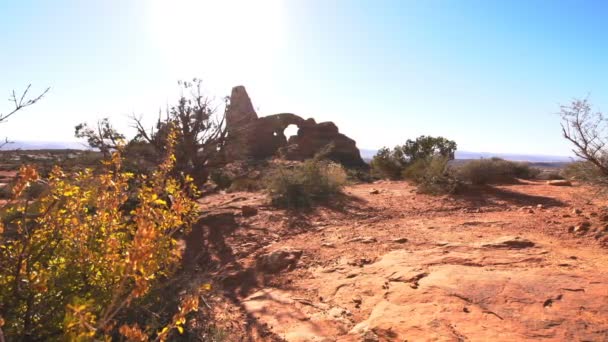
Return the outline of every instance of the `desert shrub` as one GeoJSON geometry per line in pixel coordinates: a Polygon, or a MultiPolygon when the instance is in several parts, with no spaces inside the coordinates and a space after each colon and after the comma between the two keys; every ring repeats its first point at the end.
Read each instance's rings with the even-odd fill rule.
{"type": "Polygon", "coordinates": [[[186,194],[194,192],[191,178],[180,180],[168,176],[175,160],[169,147],[168,156],[153,174],[137,176],[122,170],[122,159],[119,152],[113,153],[101,172],[96,173],[89,169],[68,173],[55,166],[48,179],[48,188],[32,200],[24,194],[39,178],[35,168],[23,166],[12,189],[14,198],[4,207],[3,223],[0,227],[0,331],[10,340],[109,340],[126,338],[141,341],[152,337],[164,341],[177,330],[181,333],[188,313],[198,309],[198,294],[186,295],[179,306],[165,307],[161,313],[152,315],[146,310],[162,300],[163,296],[157,292],[176,271],[181,254],[175,235],[190,228],[197,215],[197,204],[186,194]],[[125,210],[124,203],[133,197],[138,200],[131,210],[125,210]]]}
{"type": "Polygon", "coordinates": [[[352,183],[370,183],[374,181],[374,178],[371,173],[370,170],[358,169],[346,169],[347,177],[348,181],[352,183]]]}
{"type": "Polygon", "coordinates": [[[215,184],[218,189],[225,189],[229,188],[232,184],[233,182],[233,178],[226,172],[221,169],[215,169],[217,170],[213,170],[210,174],[210,180],[215,184]]]}
{"type": "Polygon", "coordinates": [[[482,159],[469,161],[457,169],[456,175],[458,179],[464,182],[477,185],[511,182],[517,178],[528,179],[536,177],[541,171],[531,167],[526,163],[522,163],[509,161],[499,158],[492,158],[490,159],[482,159]]]}
{"type": "Polygon", "coordinates": [[[542,172],[542,170],[535,178],[539,180],[560,180],[564,179],[560,172],[556,171],[546,171],[542,172]]]}
{"type": "Polygon", "coordinates": [[[386,178],[395,180],[400,178],[402,172],[404,167],[405,161],[400,159],[392,153],[390,149],[383,147],[377,153],[373,158],[370,164],[371,168],[371,172],[372,176],[379,178],[386,178]]]}
{"type": "Polygon", "coordinates": [[[434,194],[447,194],[456,192],[461,184],[457,181],[453,176],[448,166],[448,158],[438,156],[428,159],[421,159],[417,160],[406,167],[402,174],[402,178],[412,181],[417,187],[417,191],[421,193],[434,194]]]}
{"type": "Polygon", "coordinates": [[[270,194],[273,205],[286,208],[295,208],[308,207],[318,202],[323,202],[340,193],[347,180],[347,175],[343,167],[339,164],[317,158],[313,158],[299,165],[289,167],[283,166],[279,166],[269,174],[266,180],[267,188],[270,194]]]}

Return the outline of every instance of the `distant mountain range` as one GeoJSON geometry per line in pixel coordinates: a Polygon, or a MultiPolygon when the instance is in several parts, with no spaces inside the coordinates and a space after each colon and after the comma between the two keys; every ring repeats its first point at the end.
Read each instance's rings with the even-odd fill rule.
{"type": "MultiPolygon", "coordinates": [[[[515,154],[503,153],[481,152],[460,151],[456,151],[455,159],[465,160],[498,157],[506,160],[539,163],[559,163],[570,162],[574,159],[572,157],[564,156],[540,155],[515,154]]],[[[367,149],[360,149],[361,155],[364,160],[370,161],[377,152],[377,150],[367,149]]]]}
{"type": "MultiPolygon", "coordinates": [[[[572,157],[564,156],[515,154],[502,153],[482,152],[456,151],[456,159],[475,159],[497,157],[514,161],[523,161],[536,163],[541,162],[560,162],[560,163],[572,161],[572,157]]],[[[73,149],[82,150],[89,149],[87,145],[83,142],[78,142],[74,141],[70,142],[29,141],[16,141],[2,147],[2,150],[31,150],[54,149],[73,149]]],[[[370,161],[377,152],[375,149],[360,149],[361,155],[364,160],[370,161]]]]}
{"type": "Polygon", "coordinates": [[[1,150],[28,150],[61,149],[69,149],[84,150],[89,149],[85,143],[81,142],[60,142],[38,141],[15,141],[10,143],[3,146],[1,150]]]}

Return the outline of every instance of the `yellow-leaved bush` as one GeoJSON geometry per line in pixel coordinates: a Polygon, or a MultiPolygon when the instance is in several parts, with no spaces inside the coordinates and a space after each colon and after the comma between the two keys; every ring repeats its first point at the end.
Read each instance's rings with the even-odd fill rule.
{"type": "Polygon", "coordinates": [[[186,315],[198,307],[198,294],[186,296],[173,315],[155,325],[137,325],[138,317],[129,317],[125,311],[138,312],[132,308],[144,302],[155,286],[171,277],[178,268],[181,256],[176,234],[184,233],[197,218],[198,208],[191,195],[197,192],[188,176],[175,177],[171,174],[175,160],[173,153],[174,135],[169,134],[167,156],[155,172],[148,175],[135,175],[121,170],[122,157],[119,151],[114,152],[110,160],[106,161],[102,173],[87,169],[69,174],[55,167],[46,181],[47,189],[38,199],[30,200],[21,195],[31,183],[41,181],[33,167],[23,167],[13,188],[14,196],[2,209],[3,222],[0,231],[0,330],[8,340],[108,340],[121,335],[130,340],[166,339],[170,333],[182,333],[186,315]]]}

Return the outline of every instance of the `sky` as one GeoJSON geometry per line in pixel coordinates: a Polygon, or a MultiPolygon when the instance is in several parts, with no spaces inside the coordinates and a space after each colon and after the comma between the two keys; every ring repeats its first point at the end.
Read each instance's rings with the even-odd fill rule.
{"type": "MultiPolygon", "coordinates": [[[[374,0],[166,0],[54,0],[0,0],[0,95],[21,90],[31,83],[33,93],[52,87],[45,99],[0,125],[0,134],[15,140],[73,141],[74,125],[107,117],[120,129],[129,133],[129,115],[143,116],[151,124],[161,108],[174,103],[178,95],[177,79],[203,78],[207,93],[220,103],[234,85],[245,85],[260,116],[288,112],[322,121],[332,121],[361,148],[370,149],[401,144],[420,135],[440,135],[456,141],[460,150],[483,152],[570,155],[570,147],[560,134],[559,105],[568,103],[572,98],[588,96],[597,109],[608,108],[608,1],[594,1],[374,0]]],[[[9,112],[12,104],[0,101],[0,113],[9,112]]]]}

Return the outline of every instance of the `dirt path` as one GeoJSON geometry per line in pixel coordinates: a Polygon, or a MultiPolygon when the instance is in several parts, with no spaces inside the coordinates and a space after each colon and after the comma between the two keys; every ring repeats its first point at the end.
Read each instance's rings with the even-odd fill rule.
{"type": "Polygon", "coordinates": [[[555,187],[531,182],[485,189],[454,198],[420,195],[404,182],[383,182],[349,187],[347,193],[351,199],[297,218],[263,206],[258,215],[243,220],[244,227],[230,236],[231,243],[242,246],[233,250],[240,268],[252,268],[258,256],[272,251],[291,250],[303,251],[295,268],[274,275],[258,274],[251,277],[256,284],[235,295],[248,317],[267,329],[269,335],[257,335],[256,340],[283,339],[289,341],[516,341],[530,340],[591,341],[608,340],[608,252],[600,245],[606,242],[604,208],[607,202],[585,187],[555,187]],[[238,248],[257,240],[250,252],[238,248]]]}

